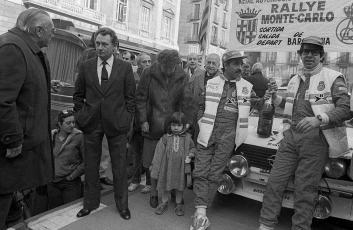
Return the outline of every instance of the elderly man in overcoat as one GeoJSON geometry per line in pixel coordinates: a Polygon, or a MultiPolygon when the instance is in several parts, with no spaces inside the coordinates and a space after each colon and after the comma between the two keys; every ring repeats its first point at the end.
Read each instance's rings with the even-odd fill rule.
{"type": "Polygon", "coordinates": [[[0,132],[0,229],[4,229],[12,198],[14,192],[43,185],[53,178],[53,165],[50,140],[50,71],[47,59],[41,48],[47,46],[51,38],[54,25],[47,12],[32,8],[24,11],[18,16],[16,27],[11,29],[0,37],[0,132]]]}

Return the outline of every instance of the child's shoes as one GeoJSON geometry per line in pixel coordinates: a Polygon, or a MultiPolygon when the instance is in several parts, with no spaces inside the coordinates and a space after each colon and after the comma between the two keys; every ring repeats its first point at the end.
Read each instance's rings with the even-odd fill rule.
{"type": "Polygon", "coordinates": [[[161,203],[157,206],[157,207],[155,211],[155,214],[160,215],[162,215],[168,208],[168,202],[163,202],[161,203]]]}
{"type": "Polygon", "coordinates": [[[184,205],[182,204],[177,204],[174,211],[176,212],[174,213],[178,216],[184,216],[184,205]]]}

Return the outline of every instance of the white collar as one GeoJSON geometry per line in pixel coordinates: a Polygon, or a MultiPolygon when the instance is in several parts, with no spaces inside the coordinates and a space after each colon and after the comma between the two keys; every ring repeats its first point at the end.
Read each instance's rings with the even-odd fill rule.
{"type": "MultiPolygon", "coordinates": [[[[107,64],[111,67],[112,67],[114,59],[114,57],[112,54],[111,57],[106,60],[107,64]]],[[[102,65],[103,60],[99,57],[98,58],[98,66],[102,65]]]]}

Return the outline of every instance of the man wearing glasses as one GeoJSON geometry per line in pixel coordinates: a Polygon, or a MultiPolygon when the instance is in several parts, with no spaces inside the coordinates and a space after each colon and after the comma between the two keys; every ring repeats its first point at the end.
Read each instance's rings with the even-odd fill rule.
{"type": "Polygon", "coordinates": [[[271,82],[270,88],[273,92],[273,100],[275,105],[284,107],[284,115],[283,126],[285,131],[275,159],[267,185],[259,220],[260,224],[259,230],[270,230],[275,228],[280,212],[283,194],[290,178],[294,177],[294,214],[292,218],[292,230],[303,229],[310,229],[314,208],[314,204],[326,160],[330,156],[336,156],[347,149],[347,138],[342,126],[344,121],[351,118],[350,113],[350,102],[345,77],[339,72],[323,67],[324,51],[322,38],[312,36],[303,39],[299,52],[304,68],[289,81],[286,99],[276,95],[277,85],[271,82]]]}
{"type": "Polygon", "coordinates": [[[53,162],[50,141],[50,77],[49,64],[45,54],[41,51],[42,47],[47,47],[51,39],[54,26],[49,14],[42,10],[31,8],[20,13],[17,19],[16,26],[0,37],[0,151],[0,229],[4,229],[6,220],[14,192],[37,187],[47,184],[53,178],[53,162]]]}

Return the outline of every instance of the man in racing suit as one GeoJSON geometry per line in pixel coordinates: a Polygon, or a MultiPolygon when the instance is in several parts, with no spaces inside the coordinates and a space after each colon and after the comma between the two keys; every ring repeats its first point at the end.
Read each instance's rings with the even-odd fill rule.
{"type": "Polygon", "coordinates": [[[203,230],[207,229],[210,223],[206,215],[206,209],[210,206],[218,187],[221,176],[235,146],[238,147],[246,140],[248,125],[248,118],[251,104],[255,104],[258,100],[255,93],[252,89],[252,84],[241,78],[242,73],[241,68],[244,56],[239,52],[235,51],[228,51],[223,55],[222,60],[224,68],[224,75],[219,73],[214,77],[207,81],[205,97],[204,101],[205,105],[200,107],[205,110],[198,114],[203,114],[201,118],[198,122],[200,129],[197,140],[197,152],[195,155],[195,168],[193,173],[194,179],[195,207],[196,209],[190,230],[203,230]]]}
{"type": "MultiPolygon", "coordinates": [[[[342,126],[344,121],[350,118],[350,102],[345,77],[340,73],[322,66],[324,55],[323,40],[318,37],[312,36],[303,39],[300,50],[298,52],[305,67],[289,81],[287,92],[287,98],[282,98],[274,93],[273,98],[275,105],[284,107],[284,114],[285,118],[283,122],[284,129],[283,138],[279,147],[266,188],[259,220],[260,224],[259,230],[272,230],[277,223],[281,208],[283,194],[290,178],[294,177],[294,214],[292,218],[292,230],[310,230],[313,214],[315,200],[317,196],[318,188],[325,164],[329,156],[336,157],[348,149],[345,130],[342,126]]],[[[270,88],[276,90],[277,86],[273,84],[270,88]]]]}

